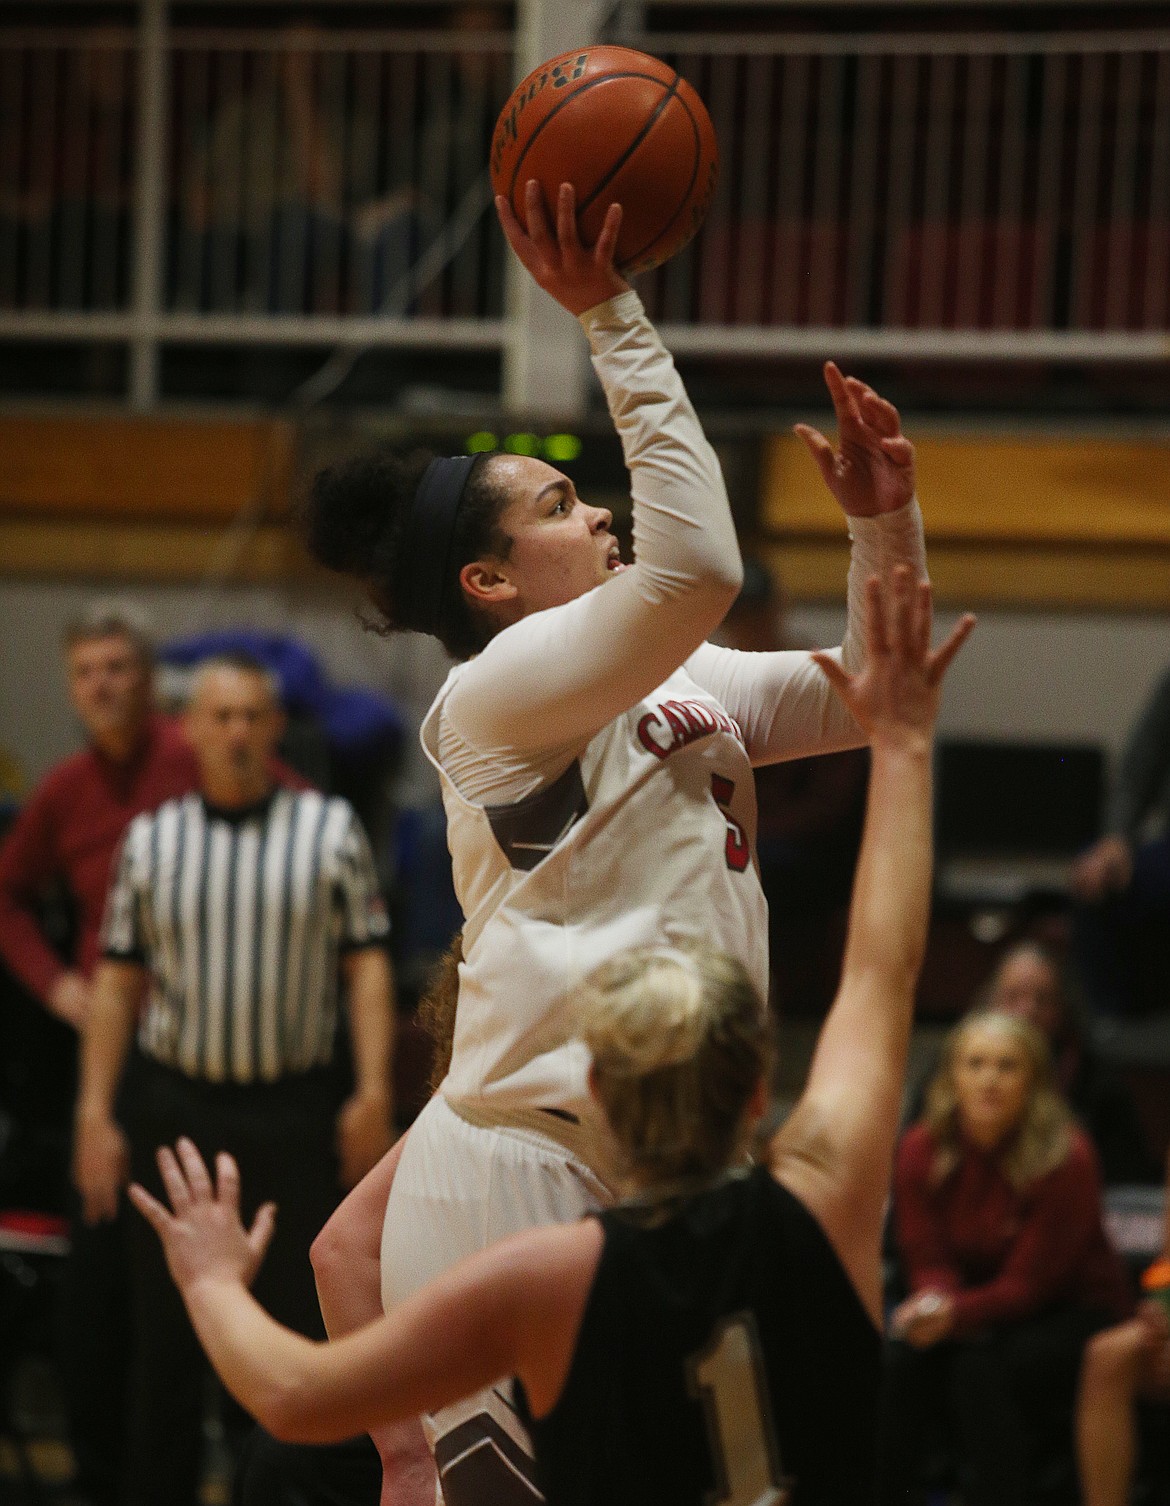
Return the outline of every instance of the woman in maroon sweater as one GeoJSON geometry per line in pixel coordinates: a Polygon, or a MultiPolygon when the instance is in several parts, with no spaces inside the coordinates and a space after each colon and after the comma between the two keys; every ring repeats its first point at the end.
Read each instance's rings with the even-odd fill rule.
{"type": "Polygon", "coordinates": [[[1103,1231],[1099,1172],[1095,1153],[1053,1087],[1046,1044],[1031,1025],[1002,1013],[979,1012],[968,1016],[954,1031],[928,1095],[925,1116],[907,1132],[898,1151],[894,1182],[895,1234],[910,1295],[891,1314],[884,1489],[886,1502],[915,1502],[925,1456],[942,1441],[956,1459],[967,1506],[1000,1506],[1076,1499],[1071,1449],[1071,1415],[1080,1354],[1089,1335],[1129,1310],[1126,1274],[1103,1231]]]}

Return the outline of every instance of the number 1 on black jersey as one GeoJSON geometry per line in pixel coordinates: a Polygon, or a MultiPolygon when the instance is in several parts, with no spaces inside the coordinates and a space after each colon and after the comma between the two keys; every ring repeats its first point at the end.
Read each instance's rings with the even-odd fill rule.
{"type": "Polygon", "coordinates": [[[723,1319],[708,1346],[686,1362],[690,1393],[702,1400],[717,1483],[708,1506],[785,1506],[790,1492],[783,1486],[778,1450],[771,1423],[771,1409],[754,1314],[747,1310],[723,1319]]]}

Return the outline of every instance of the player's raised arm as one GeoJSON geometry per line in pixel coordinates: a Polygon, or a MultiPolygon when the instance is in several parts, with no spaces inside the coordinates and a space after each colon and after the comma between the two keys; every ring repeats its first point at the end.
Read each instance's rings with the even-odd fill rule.
{"type": "MultiPolygon", "coordinates": [[[[888,584],[896,568],[907,566],[916,580],[928,578],[921,515],[916,499],[915,454],[895,406],[858,378],[843,375],[833,362],[825,363],[824,375],[836,418],[836,443],[808,424],[794,426],[847,521],[851,541],[845,634],[832,656],[849,670],[856,670],[864,660],[865,584],[871,575],[888,584]]],[[[862,745],[866,738],[844,702],[835,694],[807,651],[743,652],[704,643],[688,663],[689,672],[721,702],[741,727],[752,763],[759,765],[862,745]]]]}
{"type": "Polygon", "coordinates": [[[324,1443],[432,1411],[505,1377],[520,1375],[538,1412],[552,1404],[567,1370],[575,1333],[600,1252],[601,1234],[597,1221],[526,1231],[472,1255],[402,1303],[394,1312],[329,1343],[315,1343],[269,1317],[248,1291],[268,1246],[276,1214],[271,1204],[260,1209],[250,1230],[239,1221],[239,1170],[229,1154],[218,1156],[214,1181],[193,1143],[183,1140],[159,1150],[159,1166],[171,1208],[134,1183],[129,1197],[160,1236],[171,1272],[209,1359],[231,1393],[274,1435],[289,1442],[324,1443]]]}
{"type": "MultiPolygon", "coordinates": [[[[722,473],[672,361],[634,293],[611,265],[621,212],[615,205],[594,248],[579,242],[571,185],[563,184],[553,227],[533,182],[526,201],[527,226],[521,226],[504,200],[497,205],[510,245],[541,287],[581,319],[630,470],[635,550],[634,564],[589,581],[587,589],[566,593],[555,590],[555,561],[536,594],[523,592],[528,530],[492,577],[463,573],[463,589],[497,614],[510,631],[495,636],[452,693],[445,712],[464,738],[482,751],[498,746],[513,754],[587,739],[670,675],[718,624],[740,588],[742,565],[722,473]],[[486,593],[512,590],[519,580],[520,594],[507,599],[486,593]]],[[[599,512],[577,498],[572,483],[549,470],[546,504],[595,521],[599,512]]],[[[617,558],[606,512],[600,526],[617,558]]]]}
{"type": "Polygon", "coordinates": [[[876,1322],[880,1314],[880,1230],[898,1121],[915,986],[927,934],[932,858],[931,823],[931,766],[933,733],[943,675],[974,624],[965,616],[940,648],[931,650],[931,589],[903,566],[888,587],[873,579],[866,585],[866,665],[854,675],[825,653],[813,657],[870,740],[872,758],[865,829],[856,875],[840,987],[818,1041],[805,1091],[774,1143],[776,1176],[817,1215],[876,1322]]]}

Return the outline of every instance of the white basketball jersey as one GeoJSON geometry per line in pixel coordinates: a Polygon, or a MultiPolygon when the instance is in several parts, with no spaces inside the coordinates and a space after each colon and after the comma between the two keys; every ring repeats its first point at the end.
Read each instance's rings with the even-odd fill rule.
{"type": "Polygon", "coordinates": [[[696,938],[740,958],[764,998],[768,987],[767,910],[753,851],[756,816],[753,774],[739,728],[717,701],[680,668],[646,698],[604,727],[558,780],[511,805],[482,807],[464,799],[437,761],[441,707],[462,669],[454,668],[422,726],[422,744],[441,774],[456,892],[466,918],[453,1058],[441,1091],[456,1110],[476,1122],[529,1126],[561,1141],[606,1175],[605,1134],[587,1088],[588,1053],[574,1034],[571,993],[583,976],[610,956],[630,948],[696,938]]]}

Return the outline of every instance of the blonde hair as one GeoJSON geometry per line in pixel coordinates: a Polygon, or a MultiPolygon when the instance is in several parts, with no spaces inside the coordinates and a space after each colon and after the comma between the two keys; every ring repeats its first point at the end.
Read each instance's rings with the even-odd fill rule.
{"type": "Polygon", "coordinates": [[[948,1036],[941,1063],[928,1088],[923,1121],[930,1129],[936,1148],[932,1172],[936,1182],[944,1181],[957,1165],[962,1155],[958,1103],[955,1082],[955,1064],[967,1038],[975,1029],[992,1026],[1022,1047],[1030,1068],[1029,1090],[1020,1121],[999,1154],[1000,1166],[1011,1184],[1019,1190],[1048,1173],[1063,1162],[1070,1151],[1073,1119],[1070,1111],[1053,1084],[1050,1049],[1042,1034],[1024,1019],[985,1007],[968,1012],[948,1036]]]}
{"type": "Polygon", "coordinates": [[[683,942],[675,946],[637,949],[615,957],[590,974],[579,994],[579,1029],[593,1059],[594,1088],[620,1149],[629,1179],[639,1185],[717,1173],[743,1154],[750,1130],[745,1115],[753,1093],[771,1063],[771,1033],[766,1010],[742,965],[736,959],[697,943],[683,942]]]}

